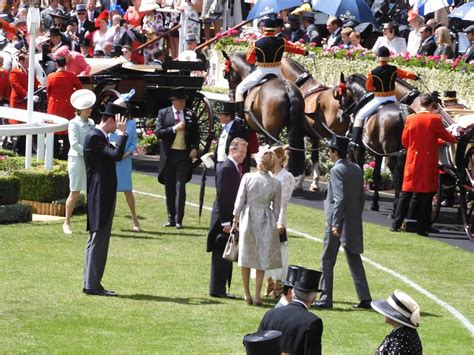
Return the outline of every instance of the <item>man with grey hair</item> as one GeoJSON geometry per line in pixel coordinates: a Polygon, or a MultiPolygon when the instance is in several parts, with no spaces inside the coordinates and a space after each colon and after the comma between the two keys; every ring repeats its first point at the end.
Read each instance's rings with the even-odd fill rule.
{"type": "Polygon", "coordinates": [[[321,340],[323,329],[323,321],[313,313],[308,310],[314,302],[319,291],[319,284],[321,276],[321,272],[309,269],[304,269],[299,278],[295,283],[292,293],[292,302],[284,307],[274,308],[267,312],[260,323],[259,331],[268,330],[278,330],[282,332],[282,340],[284,353],[299,354],[321,354],[321,340]]]}

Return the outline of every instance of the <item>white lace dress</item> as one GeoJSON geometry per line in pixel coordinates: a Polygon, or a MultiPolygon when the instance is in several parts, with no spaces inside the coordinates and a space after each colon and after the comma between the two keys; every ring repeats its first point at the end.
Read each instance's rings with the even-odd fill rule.
{"type": "Polygon", "coordinates": [[[234,206],[234,216],[239,217],[240,222],[239,229],[239,248],[238,265],[242,267],[253,268],[259,270],[267,270],[281,268],[281,255],[279,238],[276,226],[278,214],[280,210],[281,192],[281,185],[279,181],[273,178],[268,173],[258,172],[245,174],[242,179],[234,206]]]}
{"type": "MultiPolygon", "coordinates": [[[[287,210],[289,202],[292,196],[293,191],[295,186],[295,177],[284,168],[282,168],[277,175],[274,176],[274,178],[281,182],[281,201],[278,219],[277,224],[280,224],[287,228],[287,210]]],[[[266,271],[265,278],[272,277],[273,280],[277,280],[284,281],[286,278],[288,269],[289,261],[289,256],[288,241],[280,243],[281,254],[282,260],[282,268],[271,270],[266,271]]]]}

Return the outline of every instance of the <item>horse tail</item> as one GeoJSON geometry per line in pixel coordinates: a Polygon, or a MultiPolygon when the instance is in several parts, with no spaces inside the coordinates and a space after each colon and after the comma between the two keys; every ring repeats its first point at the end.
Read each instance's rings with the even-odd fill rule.
{"type": "Polygon", "coordinates": [[[302,97],[301,92],[286,81],[285,82],[286,93],[289,101],[288,141],[290,150],[288,165],[288,169],[294,176],[298,176],[304,173],[305,162],[304,141],[304,128],[303,124],[304,116],[304,101],[302,97]]]}

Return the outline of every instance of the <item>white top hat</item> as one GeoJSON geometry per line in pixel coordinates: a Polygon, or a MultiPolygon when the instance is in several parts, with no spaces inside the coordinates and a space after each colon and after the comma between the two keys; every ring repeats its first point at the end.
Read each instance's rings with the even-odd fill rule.
{"type": "Polygon", "coordinates": [[[152,11],[157,9],[161,7],[157,4],[155,0],[142,0],[141,4],[139,8],[139,12],[143,12],[152,11]]]}
{"type": "Polygon", "coordinates": [[[75,109],[80,110],[91,108],[93,107],[96,101],[96,96],[93,91],[86,89],[81,89],[76,91],[71,95],[71,96],[70,100],[71,104],[75,109]]]}

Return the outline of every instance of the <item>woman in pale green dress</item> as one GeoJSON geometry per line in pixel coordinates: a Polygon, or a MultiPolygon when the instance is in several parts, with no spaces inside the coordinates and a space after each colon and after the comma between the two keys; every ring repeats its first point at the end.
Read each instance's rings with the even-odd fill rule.
{"type": "Polygon", "coordinates": [[[72,105],[76,110],[76,117],[69,122],[68,129],[68,134],[70,145],[70,149],[68,153],[68,170],[70,189],[70,193],[66,202],[66,215],[63,227],[63,232],[68,235],[72,234],[71,224],[71,217],[78,197],[81,191],[86,191],[86,170],[83,155],[83,146],[85,138],[89,130],[95,126],[94,121],[89,118],[96,100],[96,96],[91,90],[81,89],[73,93],[70,100],[72,105]]]}

